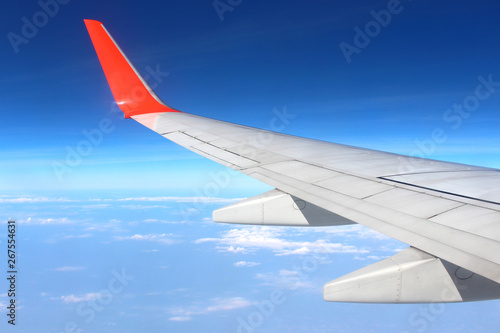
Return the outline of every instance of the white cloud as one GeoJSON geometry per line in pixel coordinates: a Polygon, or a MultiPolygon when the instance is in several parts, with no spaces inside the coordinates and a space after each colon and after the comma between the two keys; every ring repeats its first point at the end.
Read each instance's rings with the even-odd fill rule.
{"type": "Polygon", "coordinates": [[[142,222],[149,223],[154,223],[171,224],[183,224],[187,222],[183,221],[171,221],[156,219],[147,219],[142,221],[142,222]]]}
{"type": "Polygon", "coordinates": [[[80,238],[88,238],[94,236],[91,234],[82,234],[80,235],[67,235],[63,237],[63,239],[67,239],[80,238]]]}
{"type": "Polygon", "coordinates": [[[123,226],[124,222],[118,219],[111,219],[107,222],[103,221],[96,222],[92,221],[91,223],[84,224],[89,226],[84,229],[86,231],[95,231],[102,232],[107,231],[124,232],[128,230],[124,230],[123,226]]]}
{"type": "Polygon", "coordinates": [[[74,205],[70,206],[68,205],[65,207],[70,208],[79,208],[92,210],[93,209],[106,209],[112,207],[112,205],[110,204],[90,204],[88,205],[74,205]]]}
{"type": "Polygon", "coordinates": [[[387,240],[391,239],[391,238],[383,234],[372,229],[370,229],[366,227],[362,227],[358,232],[359,237],[363,239],[372,239],[383,240],[387,240]]]}
{"type": "MultiPolygon", "coordinates": [[[[239,199],[208,197],[209,198],[201,197],[140,197],[118,198],[100,198],[78,199],[72,199],[61,197],[58,198],[29,196],[17,196],[13,197],[5,196],[0,196],[0,203],[55,203],[60,202],[75,203],[98,202],[112,202],[135,201],[150,201],[159,202],[163,201],[178,202],[211,202],[216,203],[233,202],[239,200],[243,200],[243,198],[239,199]]],[[[83,205],[79,207],[87,208],[102,208],[109,207],[111,204],[96,204],[94,205],[83,205]]],[[[64,206],[67,207],[78,207],[78,206],[73,205],[71,206],[64,206]]]]}
{"type": "Polygon", "coordinates": [[[145,241],[158,242],[164,244],[173,244],[178,242],[168,237],[176,237],[172,234],[167,234],[163,233],[165,234],[137,234],[130,236],[118,236],[114,238],[117,240],[134,240],[145,241]]]}
{"type": "MultiPolygon", "coordinates": [[[[65,198],[59,198],[39,197],[27,196],[13,197],[5,196],[0,198],[0,203],[42,203],[65,202],[129,202],[133,201],[154,202],[166,202],[189,203],[231,203],[243,200],[246,198],[229,198],[207,197],[133,197],[112,199],[108,198],[95,198],[80,200],[76,200],[65,198]]],[[[104,205],[82,206],[89,208],[103,208],[109,205],[104,205]]]]}
{"type": "Polygon", "coordinates": [[[62,272],[70,272],[81,271],[85,269],[84,267],[65,266],[64,266],[63,267],[59,267],[54,269],[54,270],[62,272]]]}
{"type": "Polygon", "coordinates": [[[186,316],[177,316],[175,317],[171,317],[167,320],[174,321],[179,321],[179,322],[192,320],[192,317],[186,316]]]}
{"type": "Polygon", "coordinates": [[[120,208],[135,210],[139,210],[156,209],[171,209],[171,207],[163,205],[143,205],[137,204],[133,205],[132,204],[128,205],[121,205],[120,208]]]}
{"type": "Polygon", "coordinates": [[[231,246],[227,247],[217,246],[217,249],[222,252],[240,253],[247,253],[247,251],[245,248],[241,247],[237,247],[231,246]]]}
{"type": "Polygon", "coordinates": [[[243,200],[246,198],[228,198],[206,197],[131,197],[127,198],[117,199],[117,201],[145,201],[162,202],[166,201],[166,202],[189,203],[231,203],[243,200]]]}
{"type": "Polygon", "coordinates": [[[24,197],[6,197],[0,198],[0,203],[34,203],[55,202],[71,202],[74,201],[69,199],[63,198],[58,198],[36,197],[26,197],[22,196],[24,197]]]}
{"type": "Polygon", "coordinates": [[[368,251],[356,248],[355,246],[329,242],[328,240],[322,239],[311,241],[298,241],[284,238],[298,236],[304,239],[304,235],[299,231],[294,231],[290,228],[278,228],[254,226],[230,230],[222,233],[221,238],[205,238],[196,240],[195,243],[213,242],[217,244],[217,249],[224,252],[243,253],[254,252],[260,249],[264,249],[272,251],[277,255],[300,255],[328,253],[367,253],[368,251]]]}
{"type": "Polygon", "coordinates": [[[233,265],[237,267],[253,267],[261,264],[259,263],[253,262],[241,261],[237,261],[239,262],[235,262],[233,265]]]}
{"type": "Polygon", "coordinates": [[[272,286],[276,288],[283,289],[295,290],[300,288],[304,289],[312,289],[316,287],[308,280],[308,275],[297,271],[287,270],[280,270],[278,274],[274,273],[256,274],[256,279],[263,281],[263,285],[272,286]]]}
{"type": "Polygon", "coordinates": [[[254,303],[244,298],[240,297],[234,297],[230,298],[216,298],[212,299],[210,304],[203,306],[196,305],[185,307],[181,307],[169,310],[172,316],[168,320],[175,321],[186,321],[191,320],[193,316],[198,315],[203,315],[218,312],[232,311],[233,310],[247,307],[253,305],[254,303]]]}
{"type": "Polygon", "coordinates": [[[228,311],[240,308],[248,307],[253,303],[241,297],[234,297],[232,298],[224,298],[226,299],[217,298],[213,300],[213,304],[205,308],[201,313],[204,314],[214,312],[224,311],[228,311]]]}
{"type": "Polygon", "coordinates": [[[50,225],[69,224],[76,223],[76,221],[72,220],[69,219],[65,217],[57,218],[32,218],[30,217],[25,220],[20,220],[16,222],[21,224],[36,225],[50,225]]]}
{"type": "Polygon", "coordinates": [[[95,300],[102,297],[101,293],[89,293],[82,296],[78,296],[72,295],[74,294],[58,297],[53,297],[50,299],[55,300],[62,300],[63,303],[77,303],[95,300]]]}

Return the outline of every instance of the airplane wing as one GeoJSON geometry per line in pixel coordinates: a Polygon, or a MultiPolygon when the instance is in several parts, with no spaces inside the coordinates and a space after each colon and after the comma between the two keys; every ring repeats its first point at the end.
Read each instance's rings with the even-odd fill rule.
{"type": "Polygon", "coordinates": [[[217,210],[212,214],[215,222],[267,225],[317,226],[358,223],[411,245],[394,256],[327,283],[322,290],[326,301],[393,303],[453,302],[495,299],[500,297],[500,170],[412,157],[287,135],[198,116],[176,110],[162,102],[134,67],[101,23],[93,20],[84,20],[115,100],[127,118],[131,118],[168,139],[196,153],[275,187],[272,191],[217,210]]]}

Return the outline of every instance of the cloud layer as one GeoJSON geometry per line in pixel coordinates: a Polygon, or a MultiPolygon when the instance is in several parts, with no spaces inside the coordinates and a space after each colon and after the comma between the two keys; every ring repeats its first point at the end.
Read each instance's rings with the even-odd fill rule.
{"type": "Polygon", "coordinates": [[[244,253],[251,253],[261,249],[270,250],[279,256],[290,255],[302,255],[315,254],[338,253],[367,253],[368,251],[353,246],[340,243],[332,243],[325,239],[321,239],[313,241],[302,241],[291,239],[295,236],[304,236],[288,228],[265,227],[255,226],[250,227],[244,227],[223,232],[219,238],[203,238],[195,241],[196,244],[211,242],[216,244],[216,248],[221,252],[244,253]]]}

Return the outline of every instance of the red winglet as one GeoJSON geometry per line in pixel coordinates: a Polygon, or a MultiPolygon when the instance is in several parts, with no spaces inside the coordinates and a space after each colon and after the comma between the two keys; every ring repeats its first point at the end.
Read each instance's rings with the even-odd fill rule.
{"type": "Polygon", "coordinates": [[[160,100],[160,99],[135,68],[122,51],[102,24],[103,23],[93,20],[84,20],[88,31],[111,90],[117,104],[124,113],[126,118],[136,115],[161,112],[180,112],[170,107],[160,100]]]}

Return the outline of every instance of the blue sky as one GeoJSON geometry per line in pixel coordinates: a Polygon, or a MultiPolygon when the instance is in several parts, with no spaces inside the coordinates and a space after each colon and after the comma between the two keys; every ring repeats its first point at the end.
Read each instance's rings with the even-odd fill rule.
{"type": "MultiPolygon", "coordinates": [[[[212,1],[105,1],[41,1],[4,4],[1,65],[3,146],[0,152],[0,222],[14,217],[18,222],[21,259],[19,331],[64,332],[67,323],[92,332],[176,331],[234,332],[267,301],[274,290],[283,291],[282,300],[254,331],[259,332],[287,331],[291,327],[298,332],[355,331],[366,332],[493,331],[498,325],[499,302],[488,302],[442,306],[333,304],[322,301],[321,288],[325,282],[393,254],[405,245],[359,227],[318,229],[258,228],[214,224],[210,219],[212,210],[243,198],[262,193],[270,188],[243,175],[231,174],[230,182],[202,201],[205,186],[226,169],[173,144],[131,120],[125,120],[113,100],[82,20],[86,18],[102,21],[118,43],[166,103],[185,112],[268,129],[277,109],[295,115],[283,129],[285,133],[399,153],[500,168],[500,62],[500,5],[494,1],[360,1],[353,3],[319,1],[219,2],[219,13],[212,1]],[[135,277],[90,319],[76,310],[110,295],[109,282],[123,269],[135,277]],[[84,133],[99,130],[102,119],[109,119],[111,129],[90,146],[89,152],[76,158],[70,154],[89,141],[84,133]],[[432,133],[438,128],[447,136],[443,142],[435,142],[432,133]],[[326,250],[318,248],[318,240],[332,245],[326,250]],[[299,267],[315,262],[313,269],[299,267]],[[357,37],[359,29],[367,36],[357,37]],[[67,166],[61,174],[56,168],[67,166]],[[308,253],[296,254],[305,247],[308,253]]],[[[6,226],[0,230],[0,246],[5,246],[6,226]]],[[[7,297],[0,289],[0,304],[5,304],[7,297]]]]}

